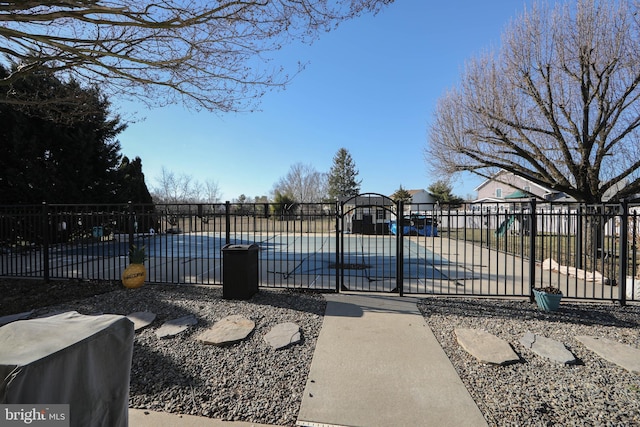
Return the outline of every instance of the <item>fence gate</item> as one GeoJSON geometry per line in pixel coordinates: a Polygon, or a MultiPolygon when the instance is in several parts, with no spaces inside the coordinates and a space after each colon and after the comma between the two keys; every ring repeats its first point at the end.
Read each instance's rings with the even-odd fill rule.
{"type": "Polygon", "coordinates": [[[336,259],[332,266],[336,272],[336,287],[342,290],[381,292],[396,292],[403,293],[403,270],[402,263],[403,233],[396,233],[396,212],[402,212],[401,202],[397,203],[384,195],[373,193],[364,193],[338,203],[336,234],[336,259]]]}

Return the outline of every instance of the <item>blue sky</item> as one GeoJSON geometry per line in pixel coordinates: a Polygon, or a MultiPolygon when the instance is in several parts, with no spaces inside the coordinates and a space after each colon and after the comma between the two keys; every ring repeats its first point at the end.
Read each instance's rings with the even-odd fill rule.
{"type": "MultiPolygon", "coordinates": [[[[156,186],[162,167],[177,174],[185,174],[201,182],[212,180],[218,183],[223,199],[231,201],[242,194],[250,197],[269,195],[275,183],[296,163],[310,164],[320,172],[329,172],[334,154],[343,146],[349,150],[358,169],[362,192],[372,192],[390,195],[401,185],[407,189],[424,189],[443,176],[436,170],[428,169],[423,156],[429,127],[438,98],[449,88],[456,85],[466,60],[486,49],[498,46],[505,26],[523,10],[526,0],[452,0],[443,2],[422,0],[397,0],[377,15],[369,15],[344,23],[334,31],[324,34],[311,45],[298,44],[289,46],[277,53],[277,60],[294,71],[297,60],[309,64],[284,90],[269,93],[262,99],[259,112],[227,114],[191,111],[179,105],[148,110],[141,105],[113,102],[115,109],[124,114],[134,112],[146,119],[132,124],[119,136],[124,156],[141,157],[147,184],[150,188],[156,186]]],[[[454,194],[463,197],[474,194],[473,190],[481,181],[472,177],[462,177],[452,182],[454,194]]]]}

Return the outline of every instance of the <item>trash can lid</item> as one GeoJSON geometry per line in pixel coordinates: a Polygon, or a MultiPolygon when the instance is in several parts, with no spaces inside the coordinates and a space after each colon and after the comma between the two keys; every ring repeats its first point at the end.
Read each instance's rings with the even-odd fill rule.
{"type": "Polygon", "coordinates": [[[254,243],[255,244],[227,244],[223,246],[221,250],[226,251],[243,251],[255,249],[259,249],[258,245],[254,243]]]}

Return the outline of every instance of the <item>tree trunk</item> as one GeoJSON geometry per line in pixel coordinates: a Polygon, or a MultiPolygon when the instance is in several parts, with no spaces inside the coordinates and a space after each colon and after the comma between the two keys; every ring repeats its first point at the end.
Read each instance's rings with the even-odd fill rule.
{"type": "MultiPolygon", "coordinates": [[[[585,211],[586,215],[583,224],[582,236],[583,240],[583,249],[588,261],[585,267],[590,270],[594,270],[597,264],[597,260],[602,258],[606,255],[604,247],[604,224],[607,222],[603,216],[603,210],[602,206],[588,206],[585,211]]],[[[584,254],[576,254],[580,258],[584,254]]]]}

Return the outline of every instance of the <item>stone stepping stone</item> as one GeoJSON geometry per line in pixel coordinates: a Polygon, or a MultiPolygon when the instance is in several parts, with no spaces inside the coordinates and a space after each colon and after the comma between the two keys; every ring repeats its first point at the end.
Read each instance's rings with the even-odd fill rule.
{"type": "Polygon", "coordinates": [[[176,319],[170,320],[166,322],[155,332],[158,338],[162,338],[174,336],[186,330],[190,326],[197,324],[197,320],[194,315],[188,315],[176,319]]]}
{"type": "Polygon", "coordinates": [[[502,339],[483,330],[466,328],[456,328],[454,332],[456,336],[458,344],[465,350],[481,362],[496,365],[504,365],[519,362],[520,358],[514,351],[510,344],[502,339]]]}
{"type": "Polygon", "coordinates": [[[520,342],[525,348],[529,349],[538,355],[562,364],[574,364],[578,361],[573,354],[567,349],[563,343],[543,336],[534,334],[530,332],[526,332],[524,336],[520,340],[520,342]]]}
{"type": "Polygon", "coordinates": [[[0,318],[0,326],[19,320],[23,320],[26,319],[33,314],[34,310],[31,310],[31,311],[14,314],[1,317],[0,318]]]}
{"type": "Polygon", "coordinates": [[[608,361],[618,365],[631,372],[640,374],[640,349],[605,338],[590,336],[576,336],[576,339],[592,351],[608,361]]]}
{"type": "Polygon", "coordinates": [[[156,318],[156,314],[151,312],[135,312],[125,316],[134,323],[134,330],[136,331],[145,327],[152,323],[156,318]]]}
{"type": "Polygon", "coordinates": [[[301,341],[300,327],[296,324],[291,322],[276,324],[263,338],[271,347],[277,350],[297,343],[301,341]]]}
{"type": "Polygon", "coordinates": [[[210,328],[201,333],[196,339],[207,345],[211,345],[222,346],[235,343],[245,339],[255,328],[255,322],[239,315],[232,315],[222,319],[216,323],[210,328]]]}

